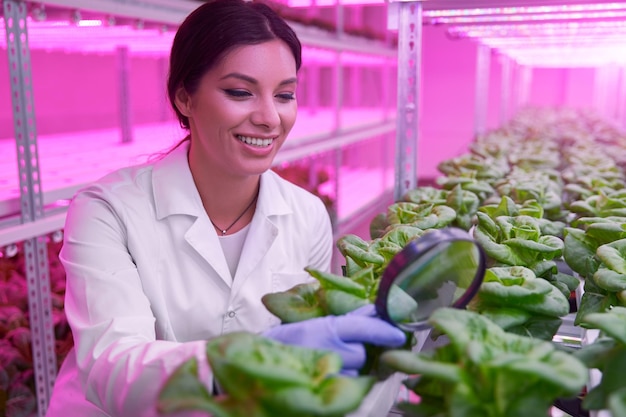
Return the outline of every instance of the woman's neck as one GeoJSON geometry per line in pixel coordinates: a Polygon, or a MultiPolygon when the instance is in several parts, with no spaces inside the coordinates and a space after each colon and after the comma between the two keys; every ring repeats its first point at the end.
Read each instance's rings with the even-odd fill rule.
{"type": "Polygon", "coordinates": [[[202,165],[198,164],[194,165],[190,163],[191,172],[206,213],[218,231],[222,234],[225,229],[230,235],[250,223],[254,214],[260,185],[260,175],[235,177],[212,169],[208,164],[202,165]]]}

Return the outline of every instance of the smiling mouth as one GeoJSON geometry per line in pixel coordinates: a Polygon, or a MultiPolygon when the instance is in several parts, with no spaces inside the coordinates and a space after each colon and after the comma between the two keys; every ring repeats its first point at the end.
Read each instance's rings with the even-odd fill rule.
{"type": "Polygon", "coordinates": [[[258,138],[239,135],[236,135],[237,139],[247,144],[252,146],[263,147],[267,147],[271,145],[275,139],[271,138],[258,138]]]}

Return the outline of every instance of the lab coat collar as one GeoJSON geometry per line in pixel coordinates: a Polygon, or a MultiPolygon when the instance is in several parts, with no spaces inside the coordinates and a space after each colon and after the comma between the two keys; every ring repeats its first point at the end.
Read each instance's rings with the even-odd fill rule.
{"type": "Polygon", "coordinates": [[[201,199],[194,182],[187,159],[189,144],[188,140],[166,155],[160,160],[155,163],[153,170],[153,179],[152,184],[155,202],[156,217],[160,220],[174,214],[186,214],[198,217],[204,212],[204,208],[201,199]]]}
{"type": "Polygon", "coordinates": [[[260,188],[256,211],[258,215],[266,217],[288,214],[292,213],[292,209],[283,198],[283,193],[280,189],[279,183],[281,180],[278,175],[273,171],[269,170],[261,175],[260,188]]]}
{"type": "MultiPolygon", "coordinates": [[[[159,220],[177,214],[189,215],[197,218],[185,233],[185,239],[207,262],[227,285],[233,285],[233,279],[230,274],[223,252],[214,250],[219,240],[216,233],[209,233],[213,228],[203,206],[189,167],[187,156],[189,143],[183,143],[155,164],[153,170],[153,187],[156,215],[159,220]]],[[[236,287],[242,284],[266,254],[277,236],[278,229],[272,217],[291,214],[292,209],[284,198],[278,174],[270,170],[262,174],[256,210],[251,225],[247,241],[244,246],[234,282],[236,287]]]]}

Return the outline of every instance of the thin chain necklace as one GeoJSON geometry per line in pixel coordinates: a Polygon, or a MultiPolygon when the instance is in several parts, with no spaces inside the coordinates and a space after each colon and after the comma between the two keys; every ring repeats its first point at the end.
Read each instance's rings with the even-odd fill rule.
{"type": "Polygon", "coordinates": [[[253,205],[256,201],[258,197],[258,191],[253,199],[240,215],[227,227],[223,229],[216,225],[210,217],[209,218],[209,219],[214,227],[220,231],[222,236],[225,236],[230,229],[242,218],[253,205]]]}

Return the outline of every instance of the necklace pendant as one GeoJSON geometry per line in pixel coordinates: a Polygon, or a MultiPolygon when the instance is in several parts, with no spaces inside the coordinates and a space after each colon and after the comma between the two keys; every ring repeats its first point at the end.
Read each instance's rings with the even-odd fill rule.
{"type": "Polygon", "coordinates": [[[221,231],[223,236],[226,235],[227,231],[228,230],[223,230],[221,231]]]}

